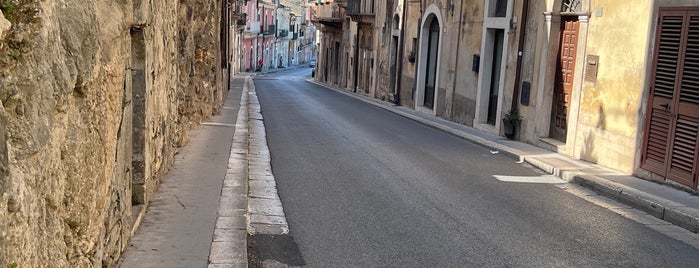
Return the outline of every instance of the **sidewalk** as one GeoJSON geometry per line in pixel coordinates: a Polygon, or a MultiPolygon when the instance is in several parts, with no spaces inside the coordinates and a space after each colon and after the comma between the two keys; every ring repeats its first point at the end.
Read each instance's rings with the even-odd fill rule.
{"type": "Polygon", "coordinates": [[[175,157],[175,161],[150,202],[140,227],[136,231],[118,264],[122,267],[247,267],[246,237],[247,177],[247,87],[248,75],[244,74],[233,78],[230,89],[221,114],[213,117],[191,133],[191,138],[175,157]]]}
{"type": "Polygon", "coordinates": [[[575,159],[529,144],[486,133],[471,127],[419,112],[415,110],[346,91],[338,87],[333,86],[307,79],[308,82],[326,87],[399,115],[493,149],[528,163],[573,184],[580,185],[602,195],[666,221],[695,233],[699,232],[699,197],[671,187],[648,181],[585,161],[575,159]]]}

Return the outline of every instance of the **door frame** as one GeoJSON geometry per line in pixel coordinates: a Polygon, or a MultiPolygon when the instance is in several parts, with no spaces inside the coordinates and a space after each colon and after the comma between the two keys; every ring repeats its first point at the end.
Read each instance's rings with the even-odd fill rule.
{"type": "Polygon", "coordinates": [[[536,103],[539,104],[536,108],[536,114],[541,116],[536,117],[536,135],[541,138],[538,143],[538,145],[550,148],[551,142],[554,142],[553,146],[555,151],[574,157],[581,153],[576,151],[576,138],[577,128],[584,75],[584,61],[586,52],[589,23],[589,5],[583,2],[582,11],[578,13],[544,12],[545,28],[549,30],[548,35],[544,35],[544,42],[548,44],[543,46],[541,56],[541,63],[538,80],[541,81],[537,88],[536,103]],[[561,15],[568,16],[577,16],[579,24],[574,78],[567,124],[567,134],[566,142],[563,143],[551,138],[551,117],[553,106],[553,99],[556,71],[560,47],[561,19],[561,15]]]}
{"type": "MultiPolygon", "coordinates": [[[[568,105],[566,113],[566,136],[562,137],[564,141],[559,140],[559,137],[556,137],[554,129],[556,113],[558,112],[556,109],[556,102],[559,101],[556,95],[556,90],[560,85],[565,93],[565,86],[561,80],[562,61],[561,57],[563,52],[562,46],[565,40],[561,33],[559,36],[558,54],[558,58],[556,62],[556,75],[554,81],[553,88],[552,107],[550,117],[551,117],[550,121],[551,125],[549,136],[552,138],[564,143],[568,141],[569,119],[571,115],[572,97],[574,89],[574,82],[571,86],[569,94],[570,99],[568,105]]],[[[576,66],[578,62],[577,53],[579,41],[577,42],[580,35],[580,22],[578,16],[565,15],[561,15],[560,30],[565,30],[565,23],[569,21],[577,22],[574,63],[573,70],[573,80],[578,79],[576,66]]]]}
{"type": "Polygon", "coordinates": [[[439,7],[435,4],[431,4],[426,10],[421,20],[419,42],[420,42],[418,55],[417,80],[416,97],[415,95],[414,109],[424,113],[435,115],[438,108],[438,97],[440,77],[441,58],[443,45],[444,29],[444,24],[439,7]],[[426,75],[426,63],[428,54],[427,49],[428,45],[429,29],[431,23],[435,18],[439,24],[440,32],[438,41],[437,56],[437,68],[435,76],[435,91],[433,108],[431,109],[424,106],[425,83],[426,75]]]}

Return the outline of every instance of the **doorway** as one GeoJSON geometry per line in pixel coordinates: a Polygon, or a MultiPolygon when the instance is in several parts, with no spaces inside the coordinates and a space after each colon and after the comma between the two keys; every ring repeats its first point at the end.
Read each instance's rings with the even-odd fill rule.
{"type": "Polygon", "coordinates": [[[425,68],[425,80],[424,89],[425,87],[423,106],[430,109],[434,109],[435,89],[437,74],[437,66],[439,42],[440,26],[437,19],[432,19],[429,27],[427,53],[427,60],[425,68]]]}
{"type": "Polygon", "coordinates": [[[503,51],[504,33],[504,29],[494,29],[493,50],[492,65],[490,80],[487,115],[487,123],[495,126],[498,110],[498,102],[500,87],[500,83],[503,51]]]}
{"type": "Polygon", "coordinates": [[[580,25],[577,16],[561,16],[561,29],[559,53],[557,62],[552,109],[550,133],[551,137],[565,143],[566,142],[568,122],[574,78],[578,38],[580,25]]]}
{"type": "Polygon", "coordinates": [[[390,68],[390,79],[389,84],[391,92],[395,95],[396,91],[397,93],[396,86],[396,77],[398,74],[396,73],[396,69],[398,53],[398,36],[392,36],[391,47],[390,46],[391,51],[390,68]]]}

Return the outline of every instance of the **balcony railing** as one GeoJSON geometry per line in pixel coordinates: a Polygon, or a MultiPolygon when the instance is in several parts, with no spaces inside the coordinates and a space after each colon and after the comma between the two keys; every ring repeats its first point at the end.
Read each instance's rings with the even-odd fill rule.
{"type": "Polygon", "coordinates": [[[351,17],[353,21],[358,22],[362,26],[373,25],[375,17],[374,14],[374,0],[348,0],[347,5],[347,15],[351,17]]]}
{"type": "Polygon", "coordinates": [[[288,30],[284,29],[282,30],[280,30],[278,34],[278,37],[282,37],[283,38],[288,36],[288,30]]]}
{"type": "Polygon", "coordinates": [[[265,35],[275,35],[276,33],[276,25],[272,24],[266,26],[262,33],[265,35]]]}
{"type": "Polygon", "coordinates": [[[344,2],[329,2],[327,3],[315,4],[316,12],[314,22],[330,27],[337,28],[341,28],[345,17],[344,7],[343,9],[344,2]]]}

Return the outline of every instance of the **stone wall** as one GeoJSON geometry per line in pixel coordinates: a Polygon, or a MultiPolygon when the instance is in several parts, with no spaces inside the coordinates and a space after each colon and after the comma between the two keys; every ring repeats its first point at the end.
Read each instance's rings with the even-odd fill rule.
{"type": "Polygon", "coordinates": [[[0,268],[15,262],[21,267],[90,267],[113,266],[126,246],[132,229],[132,205],[147,202],[170,165],[177,148],[187,142],[189,131],[212,114],[218,113],[225,95],[220,59],[219,27],[222,1],[182,0],[92,0],[9,0],[12,8],[3,7],[3,15],[11,24],[11,29],[0,31],[0,172],[0,268]]]}

